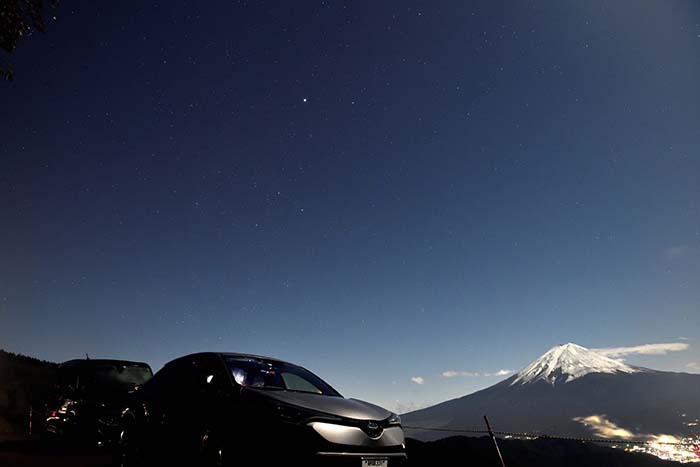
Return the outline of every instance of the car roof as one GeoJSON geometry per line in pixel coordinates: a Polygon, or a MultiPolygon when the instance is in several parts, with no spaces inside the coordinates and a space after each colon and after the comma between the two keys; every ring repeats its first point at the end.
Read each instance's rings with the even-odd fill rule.
{"type": "Polygon", "coordinates": [[[283,360],[277,358],[253,354],[244,353],[228,352],[200,352],[182,356],[177,358],[171,361],[176,361],[185,358],[204,355],[213,355],[218,356],[224,358],[229,357],[244,358],[248,358],[264,360],[272,362],[285,363],[290,363],[283,360]]]}
{"type": "Polygon", "coordinates": [[[285,363],[290,363],[280,359],[272,357],[257,355],[253,354],[233,353],[225,352],[227,353],[218,353],[223,357],[232,357],[249,358],[265,360],[276,362],[285,363]]]}
{"type": "Polygon", "coordinates": [[[144,362],[132,361],[127,360],[109,359],[74,359],[63,362],[59,366],[83,366],[87,367],[97,365],[128,365],[141,366],[148,367],[150,370],[150,365],[144,362]]]}
{"type": "MultiPolygon", "coordinates": [[[[271,357],[245,353],[227,352],[199,352],[181,356],[166,363],[163,367],[163,369],[171,365],[189,358],[200,356],[213,356],[222,359],[229,357],[258,359],[271,362],[293,365],[308,371],[310,371],[300,365],[299,365],[279,359],[271,357]]],[[[322,380],[334,392],[342,397],[339,392],[326,382],[322,380]]]]}

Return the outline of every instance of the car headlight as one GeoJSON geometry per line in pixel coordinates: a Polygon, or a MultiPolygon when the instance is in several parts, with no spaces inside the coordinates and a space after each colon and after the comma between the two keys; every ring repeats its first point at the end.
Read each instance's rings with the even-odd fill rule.
{"type": "Polygon", "coordinates": [[[401,425],[401,419],[399,415],[394,413],[391,413],[393,414],[389,417],[388,422],[389,425],[401,425]]]}

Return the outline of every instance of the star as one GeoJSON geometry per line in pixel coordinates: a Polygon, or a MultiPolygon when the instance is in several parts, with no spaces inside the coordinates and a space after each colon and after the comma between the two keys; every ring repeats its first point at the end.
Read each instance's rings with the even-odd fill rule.
{"type": "Polygon", "coordinates": [[[306,98],[304,98],[302,99],[304,103],[307,103],[308,99],[306,98]]]}

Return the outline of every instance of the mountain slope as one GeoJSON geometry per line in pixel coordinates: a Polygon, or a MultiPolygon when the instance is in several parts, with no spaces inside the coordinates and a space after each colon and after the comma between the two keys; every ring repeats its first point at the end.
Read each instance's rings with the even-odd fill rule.
{"type": "MultiPolygon", "coordinates": [[[[514,440],[499,440],[499,447],[507,466],[530,467],[597,467],[601,466],[632,467],[670,467],[683,465],[678,463],[662,460],[647,454],[631,453],[594,444],[568,441],[539,439],[530,441],[514,440]]],[[[406,442],[410,467],[455,467],[467,465],[482,466],[496,466],[500,464],[491,439],[487,437],[476,438],[460,437],[452,437],[427,443],[410,439],[406,442]]]]}
{"type": "MultiPolygon", "coordinates": [[[[700,418],[700,375],[664,372],[628,367],[604,367],[599,373],[590,364],[591,360],[577,362],[566,357],[554,366],[546,364],[554,354],[548,353],[521,372],[489,388],[421,410],[402,415],[405,426],[456,429],[483,429],[483,415],[487,414],[497,430],[555,434],[574,436],[592,436],[600,433],[574,419],[598,414],[635,434],[657,434],[661,433],[685,436],[696,434],[698,428],[689,426],[684,422],[700,418]]],[[[408,434],[419,439],[427,440],[445,437],[448,433],[423,432],[411,429],[408,434]]]]}

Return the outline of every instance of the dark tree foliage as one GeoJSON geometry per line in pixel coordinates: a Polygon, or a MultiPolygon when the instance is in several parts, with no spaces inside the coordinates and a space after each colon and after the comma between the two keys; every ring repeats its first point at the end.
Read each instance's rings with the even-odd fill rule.
{"type": "MultiPolygon", "coordinates": [[[[44,10],[47,5],[51,8],[55,8],[59,0],[0,0],[0,48],[4,50],[7,54],[13,53],[19,40],[33,30],[45,33],[46,27],[44,20],[44,10]]],[[[6,79],[11,80],[13,76],[13,72],[4,64],[0,64],[0,75],[6,79]]]]}
{"type": "Polygon", "coordinates": [[[43,414],[43,405],[47,400],[53,388],[57,368],[57,364],[22,355],[4,351],[0,348],[0,438],[6,433],[26,433],[28,428],[29,408],[35,409],[39,414],[43,414]]]}

